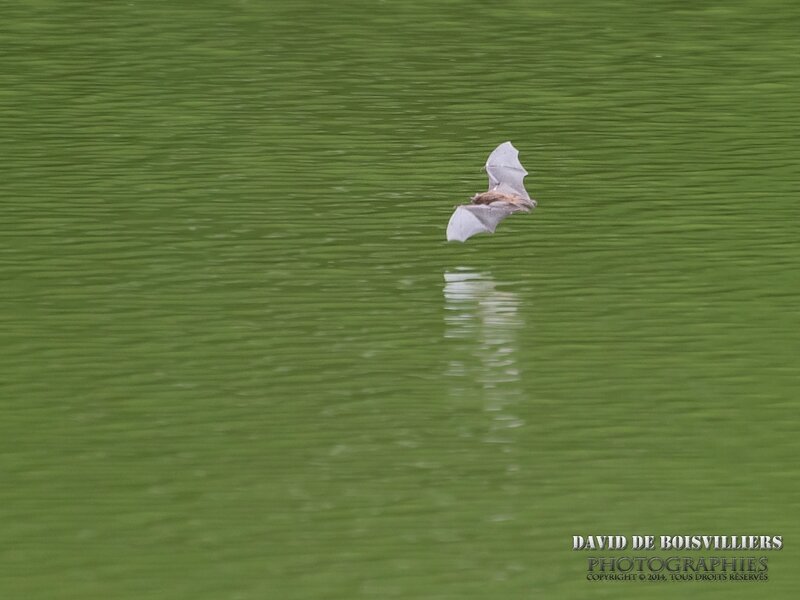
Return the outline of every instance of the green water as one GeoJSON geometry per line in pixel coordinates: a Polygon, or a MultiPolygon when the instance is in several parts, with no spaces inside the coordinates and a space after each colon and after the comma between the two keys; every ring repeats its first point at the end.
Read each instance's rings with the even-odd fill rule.
{"type": "Polygon", "coordinates": [[[0,332],[0,597],[12,599],[218,599],[753,598],[794,598],[798,584],[800,317],[799,241],[800,9],[795,2],[344,2],[322,5],[306,1],[40,2],[3,3],[0,75],[0,332]],[[786,549],[769,553],[768,583],[589,583],[585,554],[570,551],[572,534],[783,534],[786,549]],[[443,234],[452,207],[487,186],[481,166],[492,147],[508,139],[518,147],[538,210],[506,220],[495,235],[447,245],[443,234]]]}

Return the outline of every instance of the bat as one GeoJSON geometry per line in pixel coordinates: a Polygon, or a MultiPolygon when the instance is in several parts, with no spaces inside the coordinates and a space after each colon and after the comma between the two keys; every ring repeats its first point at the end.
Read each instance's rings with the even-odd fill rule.
{"type": "Polygon", "coordinates": [[[463,242],[474,235],[481,233],[493,233],[500,222],[511,214],[518,212],[528,212],[537,206],[537,202],[529,196],[524,186],[523,180],[528,173],[521,164],[518,158],[518,150],[508,141],[499,145],[488,157],[485,168],[489,178],[489,186],[488,191],[471,196],[471,204],[457,206],[448,223],[446,234],[447,240],[463,242]]]}

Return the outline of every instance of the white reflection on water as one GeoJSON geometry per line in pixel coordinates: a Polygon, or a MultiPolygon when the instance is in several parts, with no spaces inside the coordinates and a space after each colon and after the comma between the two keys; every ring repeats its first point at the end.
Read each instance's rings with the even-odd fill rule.
{"type": "MultiPolygon", "coordinates": [[[[518,364],[518,335],[523,323],[518,311],[520,303],[518,295],[512,292],[498,290],[496,282],[489,273],[463,269],[444,272],[445,324],[445,337],[454,342],[453,357],[449,362],[446,374],[451,382],[451,390],[454,395],[474,397],[477,392],[485,399],[485,409],[493,413],[492,434],[499,434],[501,430],[523,426],[524,422],[507,411],[522,398],[519,382],[520,374],[518,364]]],[[[508,440],[493,436],[491,441],[503,442],[508,440]]]]}

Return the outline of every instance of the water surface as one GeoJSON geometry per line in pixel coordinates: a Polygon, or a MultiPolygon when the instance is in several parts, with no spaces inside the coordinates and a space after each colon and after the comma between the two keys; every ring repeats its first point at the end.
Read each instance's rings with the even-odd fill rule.
{"type": "Polygon", "coordinates": [[[0,593],[7,598],[277,598],[281,599],[615,597],[791,597],[797,586],[798,486],[798,201],[798,7],[787,1],[708,5],[677,2],[344,2],[77,2],[7,2],[3,17],[4,60],[0,70],[0,142],[6,150],[0,180],[0,321],[3,331],[0,517],[0,593]],[[584,581],[585,557],[568,550],[574,534],[783,534],[787,549],[770,555],[769,584],[595,585],[584,581]],[[506,220],[495,235],[447,245],[443,232],[453,206],[487,185],[480,167],[493,147],[510,138],[518,148],[538,210],[506,220]]]}

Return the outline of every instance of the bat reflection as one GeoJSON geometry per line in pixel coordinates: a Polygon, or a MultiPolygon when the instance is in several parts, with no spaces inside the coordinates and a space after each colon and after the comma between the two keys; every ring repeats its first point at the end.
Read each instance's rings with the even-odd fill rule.
{"type": "Polygon", "coordinates": [[[509,406],[520,401],[519,368],[515,358],[519,355],[517,335],[523,325],[517,310],[520,304],[518,295],[512,292],[497,290],[495,282],[490,275],[463,269],[444,272],[445,324],[445,337],[454,341],[453,357],[450,361],[447,374],[453,385],[453,392],[457,395],[474,393],[477,386],[486,402],[486,410],[493,413],[492,435],[500,435],[500,431],[522,425],[521,421],[505,411],[509,406]]]}

